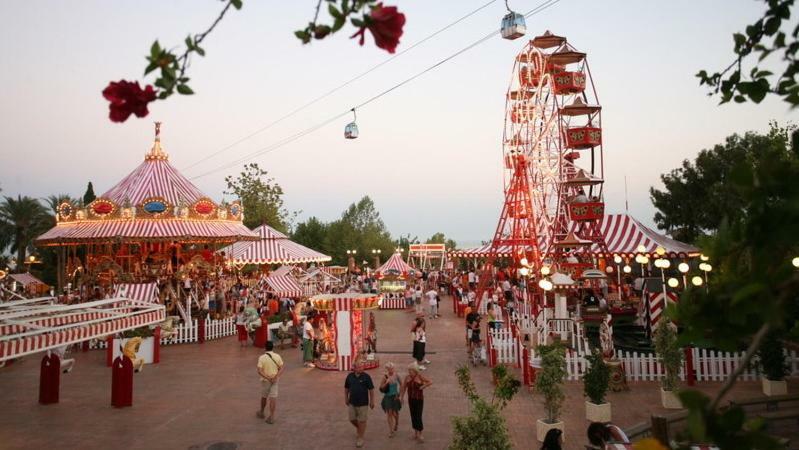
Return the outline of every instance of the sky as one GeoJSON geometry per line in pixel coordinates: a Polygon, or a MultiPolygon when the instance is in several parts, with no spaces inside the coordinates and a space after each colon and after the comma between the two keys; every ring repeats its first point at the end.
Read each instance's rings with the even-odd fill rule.
{"type": "MultiPolygon", "coordinates": [[[[217,15],[223,4],[208,0],[112,2],[99,1],[0,1],[0,87],[0,187],[3,195],[44,197],[61,192],[80,197],[91,180],[98,196],[135,168],[151,145],[154,120],[162,121],[162,143],[172,163],[212,198],[221,200],[226,175],[238,173],[235,167],[195,178],[329,119],[421,71],[497,29],[505,8],[501,0],[303,111],[199,164],[195,163],[262,128],[291,111],[390,57],[370,40],[359,48],[349,26],[332,37],[303,46],[292,34],[312,18],[316,1],[245,1],[243,10],[230,12],[205,41],[206,58],[194,58],[189,73],[195,96],[178,96],[151,104],[149,117],[116,124],[107,120],[108,105],[100,93],[110,80],[155,81],[142,75],[151,42],[157,38],[164,47],[178,47],[189,33],[203,31],[217,15]]],[[[369,194],[393,236],[408,234],[424,239],[439,231],[465,245],[491,239],[502,204],[501,142],[507,90],[514,58],[528,39],[504,40],[497,36],[358,110],[359,139],[344,140],[343,130],[349,115],[299,139],[253,159],[283,186],[286,206],[301,216],[334,221],[348,205],[369,194]]],[[[602,108],[607,212],[624,212],[626,176],[629,213],[651,226],[655,210],[649,199],[649,186],[660,186],[659,177],[734,132],[767,131],[769,120],[796,121],[798,115],[776,98],[753,104],[719,106],[693,76],[701,69],[721,69],[732,61],[732,35],[763,14],[764,3],[751,0],[657,1],[564,0],[527,20],[529,38],[551,29],[587,55],[602,108]]],[[[394,0],[407,19],[398,52],[487,2],[483,0],[394,0]]],[[[512,9],[529,12],[543,0],[511,0],[512,9]]]]}

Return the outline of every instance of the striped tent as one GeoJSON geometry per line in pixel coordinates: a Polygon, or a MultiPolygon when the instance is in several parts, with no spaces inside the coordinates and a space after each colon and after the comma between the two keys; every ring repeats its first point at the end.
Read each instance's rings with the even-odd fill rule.
{"type": "Polygon", "coordinates": [[[159,290],[156,282],[149,283],[128,283],[116,284],[114,292],[114,296],[150,303],[157,302],[159,297],[159,290]]]}
{"type": "Polygon", "coordinates": [[[44,285],[46,284],[28,272],[24,272],[26,273],[9,274],[9,277],[19,283],[24,287],[27,287],[32,284],[39,284],[44,285]]]}
{"type": "Polygon", "coordinates": [[[279,276],[271,275],[264,278],[266,285],[266,291],[270,292],[276,296],[280,297],[297,298],[303,295],[302,289],[293,277],[286,275],[279,276]]]}
{"type": "MultiPolygon", "coordinates": [[[[633,256],[640,253],[651,256],[658,247],[663,247],[669,257],[693,257],[699,255],[699,249],[695,247],[670,238],[645,226],[628,214],[609,214],[604,217],[600,225],[600,230],[604,238],[608,251],[612,255],[633,256]],[[644,252],[639,251],[639,246],[644,246],[644,252]]],[[[491,242],[478,247],[450,251],[450,256],[473,258],[483,258],[488,256],[491,250],[491,242]]],[[[502,245],[497,251],[497,257],[511,257],[511,247],[502,245]]],[[[603,256],[600,247],[595,244],[591,249],[592,253],[603,256]]]]}
{"type": "Polygon", "coordinates": [[[62,222],[35,240],[37,245],[51,245],[61,243],[85,243],[105,239],[116,239],[127,242],[146,241],[198,240],[205,242],[222,242],[243,239],[255,239],[255,235],[240,222],[226,221],[196,221],[176,219],[165,219],[161,220],[144,220],[93,222],[62,222]]]}
{"type": "Polygon", "coordinates": [[[414,272],[414,268],[409,265],[403,260],[401,255],[399,252],[395,252],[385,263],[376,270],[378,277],[380,277],[388,275],[401,276],[405,277],[414,272]]]}
{"type": "Polygon", "coordinates": [[[227,258],[236,264],[293,264],[331,261],[331,257],[293,242],[284,234],[267,225],[263,225],[253,230],[261,239],[250,242],[238,242],[223,248],[219,252],[224,252],[227,258]]]}

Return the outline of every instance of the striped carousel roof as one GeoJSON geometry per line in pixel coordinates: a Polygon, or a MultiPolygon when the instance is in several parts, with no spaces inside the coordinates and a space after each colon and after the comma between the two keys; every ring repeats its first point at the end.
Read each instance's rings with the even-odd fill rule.
{"type": "Polygon", "coordinates": [[[238,242],[221,249],[220,252],[225,252],[226,256],[235,263],[244,264],[290,264],[320,262],[331,261],[331,257],[291,241],[286,235],[265,224],[252,231],[260,237],[258,241],[246,242],[238,242]]]}
{"type": "MultiPolygon", "coordinates": [[[[700,250],[696,247],[674,240],[647,227],[628,214],[610,214],[605,215],[600,225],[600,230],[604,238],[609,254],[614,255],[632,256],[640,253],[650,255],[654,254],[658,247],[664,248],[669,257],[685,257],[698,255],[700,250]],[[639,251],[639,246],[644,246],[644,252],[639,251]]],[[[475,258],[487,257],[491,251],[491,242],[481,246],[472,248],[454,250],[450,252],[451,256],[475,258]]],[[[511,246],[500,246],[497,250],[497,257],[511,257],[511,246]]],[[[597,244],[590,248],[593,254],[602,255],[601,250],[597,244]]]]}
{"type": "Polygon", "coordinates": [[[125,242],[167,240],[205,242],[230,242],[258,238],[255,234],[242,224],[242,210],[238,202],[228,205],[217,205],[169,163],[168,156],[160,146],[160,124],[157,124],[154,143],[141,164],[118,183],[82,209],[68,202],[59,205],[56,226],[35,240],[37,245],[65,245],[110,240],[125,242]]]}
{"type": "Polygon", "coordinates": [[[395,252],[383,265],[379,267],[376,271],[379,275],[387,274],[392,272],[405,275],[414,271],[414,269],[403,260],[401,255],[399,252],[395,252]]]}
{"type": "Polygon", "coordinates": [[[151,303],[157,302],[159,295],[159,290],[156,282],[152,282],[148,283],[123,283],[115,285],[114,295],[117,297],[151,303]]]}
{"type": "Polygon", "coordinates": [[[302,289],[294,278],[288,275],[271,275],[263,279],[267,285],[267,291],[272,293],[277,296],[294,298],[302,296],[302,289]]]}

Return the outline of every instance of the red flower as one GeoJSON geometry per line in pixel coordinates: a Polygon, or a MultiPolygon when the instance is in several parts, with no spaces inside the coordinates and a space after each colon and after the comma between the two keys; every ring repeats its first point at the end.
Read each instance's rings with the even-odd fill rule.
{"type": "Polygon", "coordinates": [[[403,27],[405,23],[405,15],[398,12],[396,6],[384,7],[381,2],[372,9],[369,17],[366,21],[366,25],[350,37],[360,36],[359,44],[363,46],[367,27],[372,34],[378,47],[386,50],[390,53],[395,53],[395,49],[403,32],[403,27]]]}
{"type": "Polygon", "coordinates": [[[156,92],[152,86],[148,85],[142,90],[138,82],[129,82],[125,80],[121,80],[117,82],[110,82],[108,86],[102,91],[103,97],[110,101],[109,110],[109,117],[112,122],[125,122],[132,113],[139,117],[144,117],[148,115],[148,103],[156,99],[156,92]]]}

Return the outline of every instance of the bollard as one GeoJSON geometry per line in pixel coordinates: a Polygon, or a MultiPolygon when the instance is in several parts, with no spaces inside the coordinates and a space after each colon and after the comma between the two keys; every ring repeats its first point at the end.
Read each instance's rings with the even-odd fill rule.
{"type": "Polygon", "coordinates": [[[59,402],[60,376],[60,358],[55,354],[48,351],[42,359],[40,369],[39,404],[53,404],[59,402]]]}
{"type": "Polygon", "coordinates": [[[87,340],[85,341],[83,341],[81,345],[82,352],[84,352],[84,353],[89,351],[89,341],[87,340]]]}
{"type": "Polygon", "coordinates": [[[687,385],[690,386],[695,386],[695,376],[693,354],[693,349],[690,347],[684,347],[685,359],[685,369],[687,385]]]}
{"type": "Polygon", "coordinates": [[[106,339],[107,346],[106,351],[106,363],[107,367],[112,367],[114,339],[113,335],[109,335],[106,339]]]}
{"type": "Polygon", "coordinates": [[[264,348],[268,337],[268,315],[261,315],[261,326],[257,329],[255,333],[255,337],[253,341],[253,345],[258,348],[264,348]]]}
{"type": "Polygon", "coordinates": [[[160,326],[154,329],[153,334],[153,363],[160,363],[160,357],[161,335],[161,330],[160,326]]]}
{"type": "Polygon", "coordinates": [[[197,319],[197,323],[198,331],[197,329],[198,343],[202,344],[205,342],[206,332],[205,322],[205,318],[201,317],[197,319]]]}
{"type": "Polygon", "coordinates": [[[523,381],[524,385],[529,386],[531,385],[530,376],[529,354],[529,350],[526,348],[524,348],[522,354],[522,363],[523,381]]]}
{"type": "Polygon", "coordinates": [[[123,355],[121,355],[114,359],[112,366],[112,398],[111,400],[112,406],[119,408],[132,406],[133,372],[133,365],[131,360],[123,355]]]}

